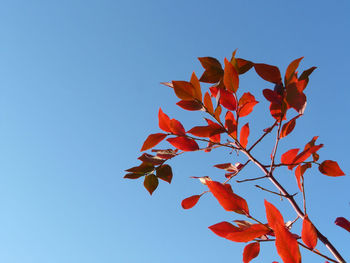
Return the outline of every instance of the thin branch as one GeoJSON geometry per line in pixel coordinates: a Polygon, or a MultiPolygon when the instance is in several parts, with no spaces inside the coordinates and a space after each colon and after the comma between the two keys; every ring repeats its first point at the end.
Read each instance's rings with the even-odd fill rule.
{"type": "Polygon", "coordinates": [[[249,152],[259,143],[260,143],[265,136],[271,132],[278,122],[277,119],[274,124],[271,127],[267,128],[266,132],[264,132],[264,133],[252,146],[248,149],[246,150],[249,152]]]}
{"type": "Polygon", "coordinates": [[[260,177],[252,178],[241,180],[236,180],[237,183],[241,183],[251,181],[259,180],[260,179],[267,178],[267,176],[262,176],[260,177]]]}
{"type": "MultiPolygon", "coordinates": [[[[280,193],[275,192],[262,187],[258,185],[256,185],[254,186],[264,191],[277,195],[281,197],[284,197],[286,198],[289,197],[280,193]]],[[[294,193],[296,194],[290,195],[293,197],[298,193],[294,193]]],[[[267,177],[269,176],[265,176],[263,177],[267,177]]]]}
{"type": "Polygon", "coordinates": [[[310,248],[306,246],[302,243],[298,241],[298,244],[306,249],[307,249],[312,252],[332,262],[337,263],[339,262],[337,261],[336,261],[321,253],[316,250],[310,249],[310,248]]]}
{"type": "Polygon", "coordinates": [[[304,178],[302,174],[301,178],[302,182],[301,184],[302,188],[303,204],[303,208],[305,216],[307,214],[306,207],[306,200],[305,191],[304,182],[304,178]]]}

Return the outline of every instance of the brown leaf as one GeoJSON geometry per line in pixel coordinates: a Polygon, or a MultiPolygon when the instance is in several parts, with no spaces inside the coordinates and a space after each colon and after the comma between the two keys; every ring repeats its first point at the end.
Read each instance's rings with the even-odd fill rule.
{"type": "Polygon", "coordinates": [[[176,96],[180,99],[183,100],[193,100],[194,98],[194,89],[193,85],[189,82],[185,81],[172,81],[172,82],[176,96]]]}
{"type": "Polygon", "coordinates": [[[170,185],[173,175],[172,170],[170,166],[166,164],[165,164],[158,166],[156,169],[156,175],[158,178],[163,180],[169,183],[170,185]]]}
{"type": "Polygon", "coordinates": [[[254,64],[254,67],[258,75],[265,80],[276,84],[281,82],[281,75],[279,69],[275,66],[259,63],[258,64],[254,64]]]}
{"type": "Polygon", "coordinates": [[[152,194],[157,187],[159,183],[158,180],[158,178],[153,174],[148,174],[150,175],[146,175],[144,182],[144,186],[151,195],[152,195],[152,194]]]}
{"type": "Polygon", "coordinates": [[[224,73],[224,71],[220,63],[217,59],[210,57],[200,57],[199,60],[205,70],[203,74],[200,79],[201,82],[212,83],[217,83],[222,77],[224,73]]]}

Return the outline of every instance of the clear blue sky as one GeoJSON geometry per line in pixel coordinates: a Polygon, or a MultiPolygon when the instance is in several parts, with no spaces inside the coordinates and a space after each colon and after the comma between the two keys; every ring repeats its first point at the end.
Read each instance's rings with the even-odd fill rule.
{"type": "MultiPolygon", "coordinates": [[[[346,174],[350,173],[348,136],[350,132],[349,115],[350,5],[347,0],[329,1],[138,1],[129,0],[69,1],[12,1],[1,1],[0,10],[0,255],[0,263],[77,263],[113,262],[120,263],[241,262],[242,245],[227,241],[211,233],[207,227],[218,222],[241,218],[224,211],[208,194],[193,210],[185,211],[179,205],[183,198],[203,191],[203,186],[187,177],[207,175],[218,180],[223,176],[212,164],[234,160],[234,156],[220,150],[217,155],[192,154],[173,160],[174,178],[171,187],[163,182],[151,198],[143,188],[141,181],[123,180],[124,170],[138,164],[139,149],[147,135],[159,131],[156,118],[159,107],[172,117],[181,120],[188,130],[193,123],[200,123],[197,113],[188,113],[175,106],[176,99],[171,90],[158,83],[162,81],[188,80],[192,71],[202,72],[197,56],[230,57],[233,50],[238,48],[238,56],[258,62],[263,62],[280,66],[283,73],[290,60],[305,56],[300,68],[319,67],[312,75],[306,93],[309,98],[305,116],[298,121],[295,134],[281,144],[281,151],[302,146],[316,134],[325,146],[320,152],[321,158],[337,160],[346,174]]],[[[310,216],[349,261],[350,235],[332,223],[337,216],[350,217],[349,176],[341,178],[329,178],[313,170],[306,179],[308,202],[310,216]]],[[[276,198],[256,190],[249,184],[234,186],[239,195],[249,195],[246,200],[261,220],[265,220],[263,205],[257,198],[266,198],[280,208],[289,205],[276,198]]],[[[257,114],[267,106],[260,91],[271,86],[251,73],[243,75],[241,90],[250,89],[261,103],[257,108],[257,114]]],[[[266,244],[256,262],[281,261],[270,245],[266,244]]],[[[255,135],[273,121],[268,118],[249,123],[255,135]]],[[[291,192],[296,189],[295,180],[292,175],[283,171],[280,176],[291,192]]],[[[306,251],[304,262],[325,262],[306,251]]],[[[242,178],[260,175],[257,169],[248,168],[242,178]]],[[[267,143],[267,148],[257,148],[257,155],[271,152],[267,143]]],[[[288,207],[285,219],[294,219],[295,214],[288,207]]],[[[320,243],[317,248],[325,251],[320,243]]]]}

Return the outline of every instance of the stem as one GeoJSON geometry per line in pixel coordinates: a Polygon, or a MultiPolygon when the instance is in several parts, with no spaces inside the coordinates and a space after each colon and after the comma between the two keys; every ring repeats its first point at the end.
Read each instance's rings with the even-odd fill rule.
{"type": "MultiPolygon", "coordinates": [[[[285,196],[280,193],[275,192],[262,187],[258,185],[256,185],[254,186],[264,191],[277,195],[281,197],[287,197],[285,196]]],[[[293,196],[297,195],[295,194],[291,195],[293,196]]],[[[263,176],[266,177],[268,176],[263,176]]]]}
{"type": "Polygon", "coordinates": [[[306,249],[307,249],[312,252],[332,262],[338,263],[338,261],[336,261],[321,253],[315,250],[313,250],[303,244],[304,243],[298,242],[298,244],[306,249]]]}
{"type": "Polygon", "coordinates": [[[253,178],[241,180],[236,180],[237,183],[241,183],[245,182],[258,180],[261,179],[266,178],[266,176],[263,176],[259,177],[253,178]]]}

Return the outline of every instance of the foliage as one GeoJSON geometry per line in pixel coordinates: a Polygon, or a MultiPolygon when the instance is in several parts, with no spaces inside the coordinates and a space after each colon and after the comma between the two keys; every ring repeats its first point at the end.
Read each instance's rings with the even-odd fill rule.
{"type": "MultiPolygon", "coordinates": [[[[203,125],[194,127],[186,131],[181,122],[168,116],[160,108],[158,113],[159,127],[163,132],[149,135],[142,146],[141,151],[152,149],[153,154],[144,153],[139,159],[143,162],[138,166],[128,169],[125,178],[132,179],[144,178],[144,185],[151,195],[158,188],[159,179],[172,183],[172,168],[165,162],[188,151],[200,151],[209,152],[214,149],[222,147],[244,154],[247,159],[245,163],[223,163],[213,165],[225,171],[225,182],[212,181],[209,177],[195,177],[208,188],[205,192],[184,199],[181,204],[184,209],[189,209],[196,205],[202,195],[210,193],[214,196],[223,209],[246,216],[248,221],[235,220],[235,225],[224,221],[208,227],[212,232],[219,236],[235,242],[249,242],[243,250],[243,263],[249,262],[258,256],[261,242],[274,242],[279,255],[284,263],[296,263],[301,262],[300,246],[332,262],[345,262],[341,255],[325,236],[317,229],[307,214],[304,181],[304,172],[316,165],[321,173],[331,177],[343,176],[344,174],[337,162],[330,160],[319,161],[318,151],[324,146],[316,143],[317,136],[313,137],[302,149],[296,148],[291,149],[282,154],[281,161],[277,162],[276,157],[279,141],[293,132],[298,119],[302,117],[306,106],[306,96],[304,91],[309,81],[309,76],[317,68],[311,67],[298,75],[297,69],[302,58],[298,58],[290,63],[283,78],[279,69],[275,66],[253,62],[236,57],[235,51],[230,60],[224,59],[224,68],[216,58],[202,56],[199,60],[205,70],[199,80],[194,72],[189,81],[172,81],[163,84],[173,89],[180,101],[176,104],[187,111],[204,111],[208,116],[203,125]],[[245,199],[233,192],[230,181],[249,164],[254,164],[262,171],[263,176],[239,181],[246,182],[266,179],[271,181],[278,191],[272,191],[257,185],[260,189],[288,200],[298,216],[296,220],[286,223],[280,211],[272,204],[265,200],[265,204],[267,223],[260,222],[249,208],[245,199]],[[240,126],[239,120],[253,112],[255,106],[258,102],[250,92],[246,92],[239,96],[240,76],[253,68],[262,79],[273,84],[273,89],[261,90],[269,105],[269,110],[274,122],[271,126],[265,129],[255,142],[249,142],[250,132],[249,123],[240,126]],[[278,167],[286,167],[294,173],[299,190],[303,197],[303,210],[296,202],[293,195],[289,194],[274,175],[278,167]],[[253,155],[253,150],[265,137],[276,130],[276,137],[269,164],[263,164],[253,155]],[[333,255],[333,259],[315,249],[319,239],[333,255]],[[169,149],[153,149],[164,139],[175,148],[169,149]],[[293,233],[292,229],[298,218],[301,220],[301,234],[293,233]],[[202,96],[203,83],[211,83],[209,88],[202,96]],[[224,143],[223,136],[228,137],[224,143]],[[286,119],[292,114],[292,118],[286,119]]],[[[340,216],[335,223],[350,232],[350,222],[346,219],[340,216]]]]}

